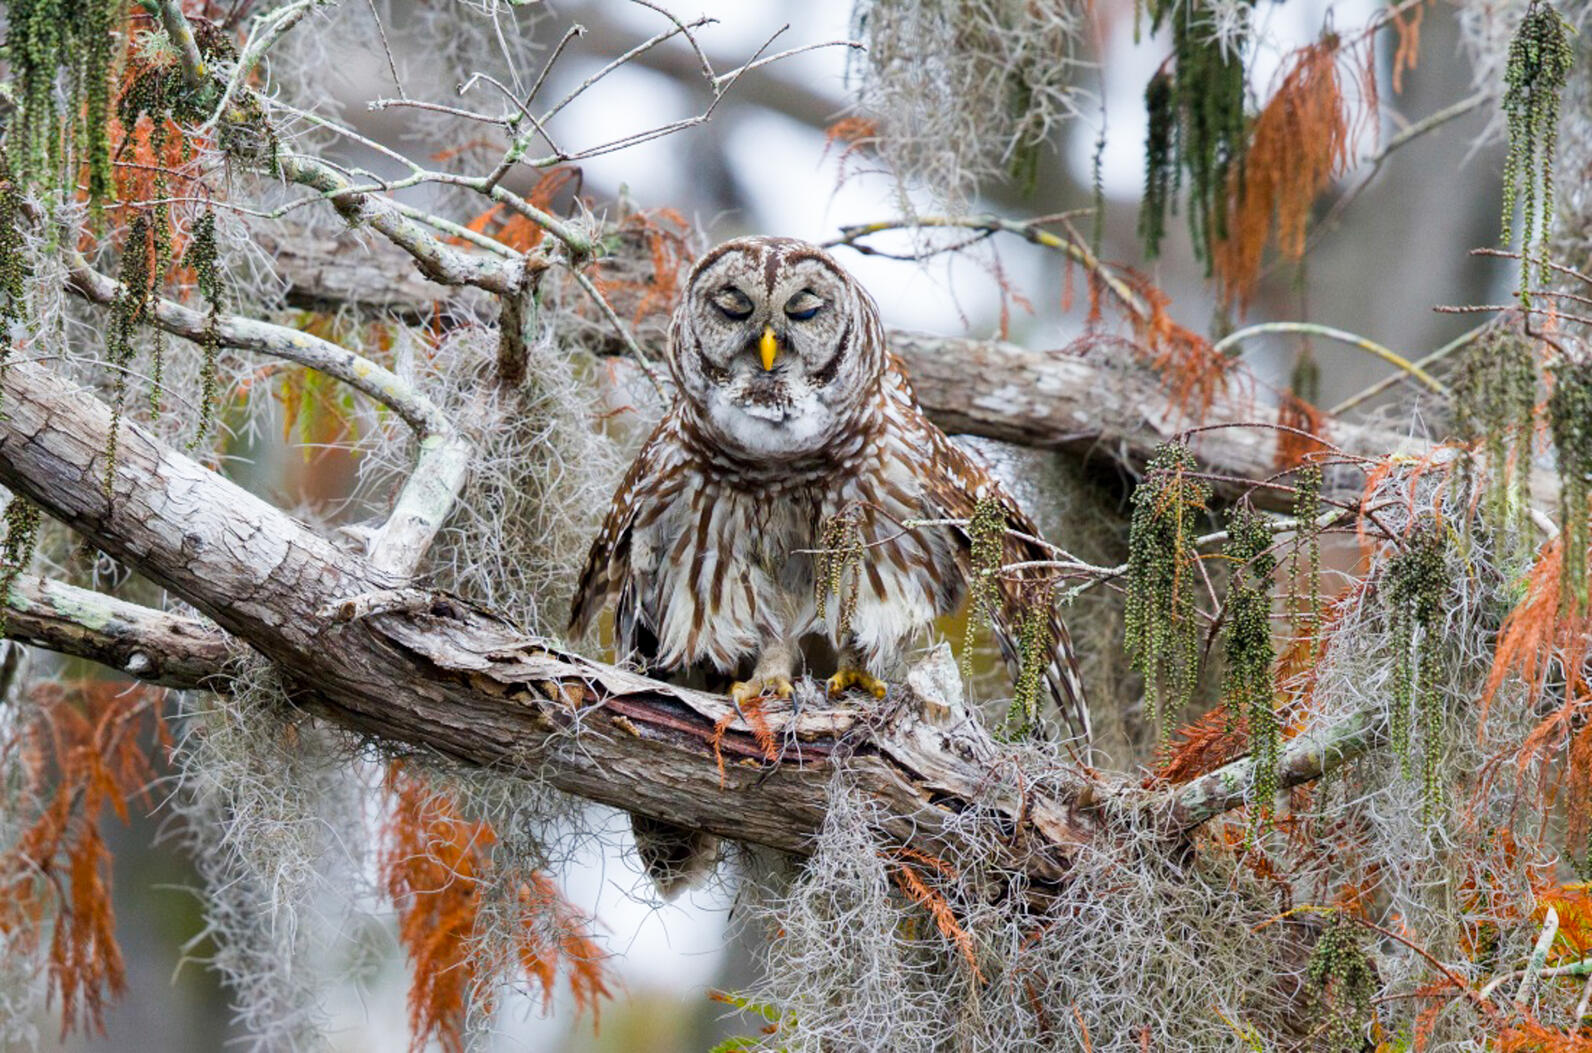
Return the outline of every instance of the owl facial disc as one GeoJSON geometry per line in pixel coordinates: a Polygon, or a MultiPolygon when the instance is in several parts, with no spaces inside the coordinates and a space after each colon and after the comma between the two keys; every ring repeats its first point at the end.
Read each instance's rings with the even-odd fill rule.
{"type": "Polygon", "coordinates": [[[691,406],[707,434],[737,457],[774,463],[807,457],[825,448],[853,422],[877,383],[885,364],[876,309],[868,295],[820,248],[788,238],[748,238],[727,242],[706,254],[693,271],[671,328],[671,366],[684,401],[691,406]]]}

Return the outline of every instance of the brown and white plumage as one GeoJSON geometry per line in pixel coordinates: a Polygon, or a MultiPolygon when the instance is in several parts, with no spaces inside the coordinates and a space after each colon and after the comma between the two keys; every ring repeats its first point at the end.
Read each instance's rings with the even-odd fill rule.
{"type": "MultiPolygon", "coordinates": [[[[644,446],[616,494],[576,591],[571,628],[582,632],[613,597],[617,650],[662,673],[704,667],[765,686],[793,677],[800,657],[820,640],[846,665],[880,678],[898,673],[907,650],[926,637],[935,618],[958,607],[966,594],[970,565],[969,531],[958,525],[915,525],[922,520],[968,520],[982,501],[998,501],[1008,524],[1002,555],[1005,563],[1047,559],[1033,524],[994,477],[922,415],[899,360],[888,353],[877,308],[866,292],[820,248],[787,238],[745,238],[719,245],[695,266],[672,322],[669,361],[678,396],[644,446]],[[839,603],[819,604],[816,559],[826,524],[843,513],[855,517],[863,546],[843,639],[839,603]]],[[[1054,655],[1045,679],[1074,737],[1087,738],[1087,710],[1065,626],[1052,615],[1054,655]]],[[[994,613],[1002,653],[1016,666],[1018,593],[1043,571],[1000,578],[1003,600],[994,613]]]]}

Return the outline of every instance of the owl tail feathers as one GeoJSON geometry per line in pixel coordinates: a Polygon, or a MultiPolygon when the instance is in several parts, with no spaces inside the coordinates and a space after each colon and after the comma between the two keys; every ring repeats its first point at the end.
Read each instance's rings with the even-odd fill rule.
{"type": "Polygon", "coordinates": [[[714,869],[719,855],[720,839],[713,834],[633,813],[631,819],[634,838],[643,867],[659,893],[666,900],[671,900],[687,889],[701,884],[714,869]]]}

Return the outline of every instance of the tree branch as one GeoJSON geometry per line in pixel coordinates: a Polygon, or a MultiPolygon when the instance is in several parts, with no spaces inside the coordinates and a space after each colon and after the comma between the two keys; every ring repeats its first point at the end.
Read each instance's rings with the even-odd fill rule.
{"type": "Polygon", "coordinates": [[[155,610],[59,582],[24,575],[15,581],[8,599],[3,632],[7,638],[102,664],[149,683],[167,687],[218,691],[227,689],[229,663],[243,652],[241,647],[218,630],[198,620],[155,610]]]}
{"type": "MultiPolygon", "coordinates": [[[[475,764],[531,774],[563,791],[649,816],[792,852],[805,852],[823,822],[835,760],[843,757],[860,790],[880,803],[885,835],[937,854],[967,808],[985,808],[1012,833],[1000,863],[1045,879],[1061,877],[1076,846],[1098,831],[1095,817],[1071,802],[1031,792],[1035,772],[1019,773],[1004,750],[959,705],[911,706],[907,694],[867,725],[859,708],[814,701],[799,716],[771,706],[765,722],[783,754],[772,762],[726,698],[666,685],[561,651],[460,600],[439,595],[430,603],[344,620],[324,615],[385,587],[385,576],[283,513],[124,422],[109,500],[101,488],[111,414],[100,401],[34,362],[13,362],[0,380],[7,413],[0,421],[0,481],[185,600],[279,665],[297,703],[347,728],[475,764]]],[[[71,641],[39,632],[36,640],[65,648],[71,641]]],[[[1082,778],[1054,773],[1080,789],[1082,778]]],[[[121,668],[128,660],[106,651],[121,668]]]]}
{"type": "MultiPolygon", "coordinates": [[[[451,510],[468,474],[471,448],[440,408],[391,371],[325,339],[285,326],[234,315],[209,316],[155,296],[150,318],[159,329],[201,343],[212,329],[220,345],[252,351],[304,365],[343,382],[389,408],[415,431],[419,447],[416,463],[398,495],[386,521],[370,540],[371,561],[382,571],[400,577],[410,576],[451,510]]],[[[117,281],[94,270],[76,250],[63,250],[68,266],[68,290],[99,305],[111,305],[124,293],[117,281]]]]}
{"type": "MultiPolygon", "coordinates": [[[[1278,765],[1277,787],[1287,789],[1319,779],[1348,761],[1381,745],[1385,739],[1385,725],[1371,714],[1359,711],[1333,725],[1304,732],[1286,743],[1278,765]]],[[[1218,815],[1243,805],[1252,793],[1254,778],[1254,761],[1244,757],[1186,783],[1173,792],[1170,799],[1172,820],[1176,828],[1188,830],[1218,815]]]]}
{"type": "MultiPolygon", "coordinates": [[[[889,335],[892,349],[904,359],[919,399],[929,416],[947,432],[983,436],[1028,446],[1058,448],[1082,456],[1106,456],[1136,470],[1146,463],[1157,445],[1182,433],[1190,424],[1153,371],[1096,355],[1028,349],[1008,342],[945,337],[893,329],[889,335]]],[[[292,253],[293,236],[287,236],[286,251],[276,253],[278,268],[294,299],[307,302],[358,302],[420,314],[436,293],[377,281],[354,281],[349,275],[404,273],[395,252],[379,243],[346,253],[348,269],[326,266],[316,253],[292,253]]],[[[1259,481],[1275,473],[1277,433],[1268,428],[1226,428],[1201,433],[1192,440],[1193,451],[1210,472],[1234,478],[1259,481]]],[[[1320,437],[1349,454],[1378,457],[1393,453],[1420,455],[1431,445],[1410,435],[1328,417],[1320,437]]],[[[1213,403],[1203,420],[1210,424],[1263,420],[1271,413],[1236,386],[1213,403]]],[[[1329,472],[1322,492],[1332,500],[1354,500],[1360,495],[1364,478],[1355,471],[1329,472]]],[[[1534,474],[1533,491],[1549,505],[1558,491],[1550,473],[1534,474]]],[[[608,349],[615,355],[628,355],[628,349],[616,335],[608,349]]],[[[663,348],[648,346],[649,358],[661,360],[663,348]]],[[[1276,506],[1276,500],[1264,493],[1255,496],[1276,506]]],[[[1231,494],[1236,487],[1226,483],[1217,487],[1231,494]]]]}

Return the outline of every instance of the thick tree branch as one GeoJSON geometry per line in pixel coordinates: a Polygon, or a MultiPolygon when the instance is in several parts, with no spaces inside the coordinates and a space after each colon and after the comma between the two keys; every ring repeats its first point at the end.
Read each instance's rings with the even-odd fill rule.
{"type": "Polygon", "coordinates": [[[968,807],[987,809],[1011,834],[1003,862],[1041,878],[1059,877],[1078,843],[1096,835],[1096,821],[1071,803],[1031,792],[1033,773],[1019,773],[978,723],[955,705],[920,712],[902,704],[865,727],[856,708],[814,703],[796,719],[788,708],[767,713],[767,725],[784,754],[772,762],[724,697],[679,689],[560,651],[469,605],[440,595],[429,606],[344,620],[324,615],[385,587],[385,576],[284,514],[152,439],[143,429],[124,423],[110,500],[101,491],[110,414],[101,402],[35,363],[15,362],[3,376],[6,416],[0,420],[0,481],[199,609],[279,665],[298,703],[343,726],[478,765],[518,770],[587,799],[788,851],[803,852],[822,825],[835,756],[843,755],[860,790],[880,803],[887,834],[935,853],[968,807]]]}

